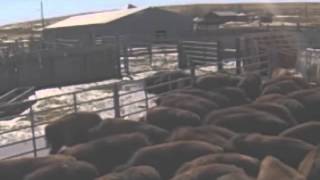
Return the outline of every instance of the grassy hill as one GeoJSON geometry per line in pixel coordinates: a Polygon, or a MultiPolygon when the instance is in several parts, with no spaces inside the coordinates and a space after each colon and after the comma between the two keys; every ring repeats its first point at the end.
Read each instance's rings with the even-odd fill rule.
{"type": "Polygon", "coordinates": [[[320,15],[320,3],[239,3],[237,4],[192,4],[186,5],[166,6],[162,6],[162,8],[171,11],[188,15],[193,16],[200,16],[212,11],[230,10],[242,12],[243,11],[269,11],[275,14],[298,15],[309,16],[316,15],[320,15]]]}

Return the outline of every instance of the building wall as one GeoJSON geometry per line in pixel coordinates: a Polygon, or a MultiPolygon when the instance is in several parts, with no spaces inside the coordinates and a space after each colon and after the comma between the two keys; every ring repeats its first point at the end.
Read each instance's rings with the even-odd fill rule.
{"type": "Polygon", "coordinates": [[[145,10],[118,20],[111,23],[100,25],[94,25],[78,27],[63,28],[48,30],[45,31],[45,39],[50,40],[58,38],[67,39],[80,39],[84,41],[90,41],[90,39],[94,37],[105,36],[123,35],[128,37],[140,39],[141,38],[154,38],[157,31],[166,31],[168,38],[178,38],[192,33],[193,25],[192,18],[188,17],[178,14],[167,11],[162,10],[155,8],[150,8],[145,10]]]}

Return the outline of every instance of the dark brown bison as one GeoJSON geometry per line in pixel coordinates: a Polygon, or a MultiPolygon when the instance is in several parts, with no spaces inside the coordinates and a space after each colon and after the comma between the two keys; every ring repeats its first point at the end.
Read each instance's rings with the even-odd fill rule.
{"type": "Polygon", "coordinates": [[[192,160],[195,158],[208,154],[222,152],[223,150],[221,147],[212,145],[204,142],[198,141],[181,141],[177,142],[173,142],[151,146],[143,148],[136,152],[128,162],[127,165],[128,167],[133,166],[146,165],[154,167],[160,174],[162,179],[168,179],[173,176],[176,170],[184,163],[192,160]]]}
{"type": "Polygon", "coordinates": [[[285,106],[277,103],[255,103],[253,104],[248,105],[245,107],[251,108],[256,110],[265,112],[271,114],[280,118],[286,122],[291,126],[297,125],[298,123],[295,118],[292,114],[290,110],[285,106]]]}
{"type": "Polygon", "coordinates": [[[258,74],[250,73],[251,74],[246,74],[244,78],[242,78],[240,82],[239,82],[237,86],[242,89],[244,90],[248,97],[252,100],[256,99],[261,93],[262,87],[262,82],[261,78],[258,74]]]}
{"type": "Polygon", "coordinates": [[[75,158],[67,156],[59,155],[51,155],[51,156],[35,158],[22,158],[18,159],[2,160],[0,162],[0,179],[5,180],[22,180],[27,174],[31,173],[36,170],[43,167],[60,163],[63,163],[71,161],[75,161],[75,158]]]}
{"type": "Polygon", "coordinates": [[[303,89],[300,86],[293,81],[291,80],[287,80],[285,81],[281,81],[274,84],[269,85],[264,88],[262,92],[263,95],[269,94],[273,94],[276,93],[285,95],[292,92],[297,91],[303,89]]]}
{"type": "Polygon", "coordinates": [[[45,127],[45,137],[48,145],[51,147],[50,154],[54,154],[58,152],[62,146],[70,146],[88,141],[88,130],[93,127],[99,124],[102,120],[98,114],[87,112],[77,112],[66,115],[59,119],[51,123],[45,127]]]}
{"type": "Polygon", "coordinates": [[[286,96],[278,94],[267,94],[269,95],[265,95],[258,97],[254,103],[275,103],[286,107],[291,113],[295,119],[296,121],[300,123],[305,121],[306,119],[305,110],[306,112],[305,108],[302,103],[301,103],[295,99],[286,97],[286,96]]]}
{"type": "Polygon", "coordinates": [[[229,139],[236,135],[237,134],[227,129],[221,127],[211,126],[200,126],[202,127],[197,127],[193,128],[189,127],[184,128],[180,128],[174,131],[168,139],[168,141],[182,141],[193,140],[202,141],[215,145],[217,145],[224,148],[224,149],[228,149],[229,147],[229,139]]]}
{"type": "Polygon", "coordinates": [[[308,153],[304,160],[300,163],[298,170],[305,176],[307,180],[318,180],[320,176],[320,146],[317,147],[308,153]]]}
{"type": "Polygon", "coordinates": [[[250,134],[248,135],[241,135],[237,137],[232,140],[234,150],[237,152],[261,159],[262,159],[269,155],[273,156],[279,159],[285,163],[293,167],[297,167],[298,165],[303,159],[308,152],[314,148],[314,146],[303,141],[295,139],[283,137],[273,136],[269,136],[257,134],[250,134]]]}
{"type": "Polygon", "coordinates": [[[300,77],[291,76],[287,76],[288,75],[284,76],[281,76],[273,78],[262,84],[263,88],[264,88],[271,85],[276,84],[283,81],[292,81],[302,89],[306,89],[310,87],[309,83],[304,79],[300,77]]]}
{"type": "Polygon", "coordinates": [[[254,103],[264,103],[273,102],[279,99],[285,98],[285,95],[284,95],[277,93],[271,93],[273,94],[268,94],[257,97],[257,98],[254,103]]]}
{"type": "Polygon", "coordinates": [[[194,88],[186,88],[182,89],[179,89],[172,92],[172,93],[183,94],[188,94],[194,96],[203,98],[215,103],[216,104],[221,108],[230,106],[230,99],[225,96],[221,94],[212,92],[213,91],[208,91],[200,89],[194,88]]]}
{"type": "Polygon", "coordinates": [[[216,117],[215,118],[214,113],[213,113],[207,116],[206,121],[209,124],[218,126],[226,128],[238,133],[259,133],[269,135],[276,135],[283,131],[284,130],[289,127],[288,123],[285,122],[285,121],[278,117],[271,114],[265,112],[252,110],[250,113],[244,113],[240,112],[240,113],[225,114],[224,116],[216,117]]]}
{"type": "Polygon", "coordinates": [[[235,87],[223,87],[225,88],[220,88],[215,90],[214,92],[219,93],[225,96],[230,99],[231,102],[230,103],[231,106],[237,106],[250,103],[251,101],[248,97],[246,93],[241,88],[235,87]]]}
{"type": "Polygon", "coordinates": [[[64,154],[72,156],[79,160],[85,161],[90,163],[96,166],[100,174],[105,174],[110,172],[114,168],[124,163],[138,150],[146,146],[150,145],[147,139],[143,134],[139,133],[134,133],[130,134],[125,134],[117,135],[99,139],[97,140],[67,148],[61,152],[64,154]]]}
{"type": "Polygon", "coordinates": [[[166,92],[175,89],[184,87],[190,85],[191,81],[190,75],[187,74],[182,71],[160,71],[150,76],[145,79],[145,83],[146,91],[149,93],[158,94],[166,92]]]}
{"type": "Polygon", "coordinates": [[[288,166],[279,160],[271,156],[268,156],[262,161],[260,171],[257,180],[306,180],[306,178],[294,169],[292,167],[288,166]]]}
{"type": "Polygon", "coordinates": [[[98,176],[98,172],[94,166],[88,163],[79,161],[71,161],[63,163],[55,164],[54,164],[42,167],[31,173],[24,178],[24,180],[93,180],[98,176]]]}
{"type": "Polygon", "coordinates": [[[240,79],[235,77],[229,76],[225,74],[217,74],[215,75],[208,75],[197,78],[195,84],[196,87],[204,90],[211,91],[219,88],[226,87],[234,87],[238,84],[240,79]]]}
{"type": "Polygon", "coordinates": [[[295,118],[295,120],[299,123],[305,122],[307,120],[306,109],[304,105],[298,101],[292,98],[284,98],[276,100],[275,99],[274,103],[285,106],[291,113],[295,118]]]}
{"type": "Polygon", "coordinates": [[[204,156],[202,156],[184,164],[180,167],[176,173],[176,174],[180,174],[190,170],[197,167],[206,165],[219,163],[223,164],[227,164],[234,165],[238,167],[243,169],[249,175],[253,177],[256,177],[258,173],[260,166],[260,161],[257,159],[246,155],[235,153],[219,153],[217,154],[212,154],[204,156]]]}
{"type": "Polygon", "coordinates": [[[157,99],[157,104],[161,106],[164,106],[177,108],[187,110],[191,112],[195,113],[201,117],[202,118],[203,117],[209,112],[215,109],[218,109],[219,107],[218,105],[206,99],[190,95],[184,94],[170,93],[170,94],[162,96],[161,97],[157,99]]]}
{"type": "Polygon", "coordinates": [[[224,175],[232,173],[242,173],[243,171],[242,169],[237,167],[233,165],[227,164],[221,164],[215,163],[217,164],[212,164],[200,166],[192,168],[189,170],[180,174],[178,174],[170,180],[207,180],[216,179],[224,175]]]}
{"type": "Polygon", "coordinates": [[[320,122],[308,122],[306,123],[300,124],[296,126],[290,128],[280,133],[279,136],[284,137],[288,137],[302,140],[311,144],[316,145],[320,144],[320,122]]]}
{"type": "Polygon", "coordinates": [[[312,92],[304,94],[303,91],[301,94],[297,93],[298,94],[294,93],[288,95],[288,96],[297,100],[304,105],[305,109],[306,120],[304,121],[317,120],[320,118],[320,112],[318,108],[320,105],[320,92],[318,91],[316,92],[312,92]]]}
{"type": "Polygon", "coordinates": [[[189,111],[184,110],[170,107],[159,106],[148,110],[145,115],[144,120],[146,123],[154,125],[167,130],[171,131],[177,128],[185,126],[197,126],[201,125],[201,121],[200,117],[196,114],[189,111]]]}
{"type": "Polygon", "coordinates": [[[89,130],[89,134],[91,139],[96,139],[113,135],[138,132],[143,134],[147,136],[151,143],[155,144],[159,143],[164,142],[167,137],[169,136],[169,132],[159,127],[149,124],[147,124],[143,122],[139,122],[130,120],[119,119],[115,118],[117,119],[106,119],[97,126],[89,130]]]}
{"type": "Polygon", "coordinates": [[[232,173],[224,175],[218,178],[217,180],[255,180],[255,178],[250,177],[246,174],[242,172],[235,172],[237,173],[232,173]]]}
{"type": "Polygon", "coordinates": [[[120,172],[117,172],[111,173],[96,179],[97,180],[161,180],[160,174],[152,167],[150,166],[133,166],[135,167],[131,167],[120,172]]]}

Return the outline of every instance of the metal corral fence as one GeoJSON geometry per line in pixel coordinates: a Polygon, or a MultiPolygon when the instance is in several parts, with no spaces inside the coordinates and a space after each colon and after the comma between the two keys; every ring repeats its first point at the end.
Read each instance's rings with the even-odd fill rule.
{"type": "Polygon", "coordinates": [[[129,76],[129,77],[133,74],[141,73],[143,72],[164,69],[171,69],[177,67],[178,55],[178,42],[173,40],[164,40],[160,41],[146,42],[135,43],[125,44],[127,43],[122,44],[121,53],[122,57],[121,58],[121,67],[123,76],[129,76]]]}
{"type": "Polygon", "coordinates": [[[314,49],[308,48],[304,50],[299,52],[298,57],[297,65],[296,69],[309,81],[319,83],[320,81],[320,49],[314,49]]]}
{"type": "MultiPolygon", "coordinates": [[[[34,157],[47,155],[48,149],[44,137],[44,127],[50,122],[68,113],[80,111],[87,111],[99,113],[103,118],[122,117],[126,119],[137,119],[144,114],[147,109],[155,106],[154,101],[157,96],[147,93],[147,88],[154,88],[158,86],[163,86],[167,84],[171,88],[173,83],[184,81],[190,83],[180,83],[186,86],[191,85],[195,77],[212,73],[217,72],[217,64],[210,62],[197,63],[197,65],[185,71],[190,72],[190,76],[182,79],[172,81],[146,88],[143,80],[124,81],[107,85],[97,86],[88,89],[37,99],[31,99],[36,102],[30,108],[20,115],[16,116],[10,116],[1,118],[0,127],[0,159],[5,159],[28,156],[34,156],[34,157]]],[[[226,64],[230,62],[239,62],[229,67],[225,66],[219,71],[224,71],[232,74],[244,72],[244,68],[243,64],[255,66],[258,64],[253,64],[243,63],[246,61],[261,63],[258,59],[269,56],[266,54],[254,57],[247,57],[228,59],[220,61],[226,64]]],[[[11,103],[7,105],[10,106],[18,105],[25,102],[11,103]]],[[[190,64],[196,64],[191,61],[190,64]]]]}

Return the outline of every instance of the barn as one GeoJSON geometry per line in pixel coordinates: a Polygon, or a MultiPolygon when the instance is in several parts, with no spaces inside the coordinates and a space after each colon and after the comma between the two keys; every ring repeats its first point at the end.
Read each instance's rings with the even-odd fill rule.
{"type": "Polygon", "coordinates": [[[179,14],[171,12],[155,7],[149,7],[145,8],[132,8],[120,10],[105,11],[71,17],[46,27],[44,31],[44,39],[48,41],[59,39],[69,39],[80,40],[87,43],[92,42],[92,39],[109,36],[117,36],[119,35],[127,37],[130,39],[137,39],[141,40],[142,38],[147,39],[163,36],[170,38],[178,38],[187,35],[192,32],[193,23],[192,18],[179,14]]]}

